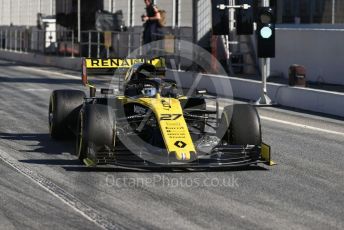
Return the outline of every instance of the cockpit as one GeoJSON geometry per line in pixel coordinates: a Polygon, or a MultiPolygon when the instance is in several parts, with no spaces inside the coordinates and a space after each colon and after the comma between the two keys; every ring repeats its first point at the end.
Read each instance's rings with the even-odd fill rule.
{"type": "Polygon", "coordinates": [[[128,71],[125,77],[124,88],[124,95],[130,97],[155,97],[159,93],[163,97],[176,97],[179,95],[177,87],[175,81],[166,79],[163,79],[163,75],[152,65],[147,63],[139,63],[141,64],[136,64],[131,67],[128,71]]]}

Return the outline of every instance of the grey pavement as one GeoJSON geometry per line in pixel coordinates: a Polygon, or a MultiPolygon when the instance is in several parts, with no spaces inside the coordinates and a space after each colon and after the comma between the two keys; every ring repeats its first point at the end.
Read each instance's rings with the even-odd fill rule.
{"type": "Polygon", "coordinates": [[[49,138],[47,113],[50,92],[54,89],[71,88],[82,88],[78,73],[50,68],[25,67],[0,60],[0,229],[95,229],[108,228],[171,229],[344,229],[344,173],[343,169],[344,157],[344,124],[342,120],[307,114],[279,108],[260,108],[259,113],[264,117],[276,120],[262,119],[263,140],[272,146],[274,160],[279,164],[273,167],[263,165],[253,166],[244,170],[230,170],[159,172],[152,172],[108,166],[90,169],[80,164],[72,154],[74,147],[72,142],[56,142],[49,138]]]}

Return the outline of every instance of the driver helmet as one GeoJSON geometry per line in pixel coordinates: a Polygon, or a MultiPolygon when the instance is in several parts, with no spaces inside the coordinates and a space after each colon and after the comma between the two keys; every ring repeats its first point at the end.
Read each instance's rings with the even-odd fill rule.
{"type": "Polygon", "coordinates": [[[154,87],[150,85],[149,86],[145,86],[142,91],[142,94],[146,96],[151,97],[155,96],[157,92],[157,89],[154,87]]]}

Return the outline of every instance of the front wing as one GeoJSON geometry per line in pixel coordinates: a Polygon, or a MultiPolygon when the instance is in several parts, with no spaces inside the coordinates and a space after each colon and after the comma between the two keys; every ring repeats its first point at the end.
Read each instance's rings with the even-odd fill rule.
{"type": "Polygon", "coordinates": [[[261,163],[271,166],[276,164],[271,159],[271,147],[263,143],[261,146],[218,146],[214,148],[210,154],[200,154],[192,161],[184,162],[176,160],[176,158],[171,155],[166,158],[166,162],[156,163],[152,163],[152,161],[144,160],[150,157],[154,157],[152,153],[142,152],[138,155],[133,154],[126,150],[122,150],[115,154],[107,152],[103,152],[98,154],[96,159],[92,159],[88,158],[83,161],[88,166],[94,166],[100,164],[110,164],[127,167],[136,168],[142,168],[146,169],[153,168],[229,168],[253,165],[261,163]]]}

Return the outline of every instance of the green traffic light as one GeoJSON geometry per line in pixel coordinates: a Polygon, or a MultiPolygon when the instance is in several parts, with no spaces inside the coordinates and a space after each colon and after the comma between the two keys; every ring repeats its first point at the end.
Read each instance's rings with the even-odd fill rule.
{"type": "Polygon", "coordinates": [[[261,7],[258,9],[257,26],[257,54],[259,58],[271,58],[275,57],[275,15],[274,10],[270,7],[261,7]]]}
{"type": "Polygon", "coordinates": [[[263,27],[260,31],[260,35],[262,38],[267,39],[271,37],[272,35],[272,29],[269,27],[263,27]]]}

